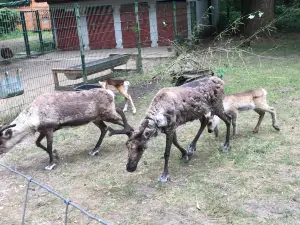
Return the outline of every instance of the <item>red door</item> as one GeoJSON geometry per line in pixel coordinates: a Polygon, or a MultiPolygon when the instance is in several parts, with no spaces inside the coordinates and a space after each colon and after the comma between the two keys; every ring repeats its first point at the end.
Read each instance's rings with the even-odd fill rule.
{"type": "Polygon", "coordinates": [[[177,30],[177,34],[183,36],[184,38],[188,38],[188,28],[187,11],[187,3],[185,2],[176,2],[176,12],[177,30]]]}
{"type": "Polygon", "coordinates": [[[174,33],[173,14],[173,9],[172,2],[157,2],[157,19],[158,39],[158,45],[161,46],[166,46],[170,45],[170,41],[174,40],[174,33]]]}
{"type": "Polygon", "coordinates": [[[54,20],[57,43],[59,49],[68,50],[80,50],[79,41],[77,30],[77,25],[76,20],[75,13],[73,10],[69,11],[65,11],[64,9],[57,9],[59,10],[54,10],[52,15],[54,20]]]}
{"type": "MultiPolygon", "coordinates": [[[[125,5],[122,5],[120,10],[121,18],[121,25],[122,33],[123,47],[126,48],[130,48],[137,47],[136,21],[136,19],[134,9],[134,4],[129,4],[125,5]]],[[[140,25],[141,45],[143,47],[150,47],[151,45],[150,32],[149,17],[148,4],[139,4],[139,21],[140,25]]]]}
{"type": "Polygon", "coordinates": [[[89,37],[89,46],[91,50],[100,49],[116,48],[116,41],[115,36],[114,25],[113,8],[110,6],[98,6],[96,7],[92,7],[88,8],[87,13],[87,22],[89,37]]]}

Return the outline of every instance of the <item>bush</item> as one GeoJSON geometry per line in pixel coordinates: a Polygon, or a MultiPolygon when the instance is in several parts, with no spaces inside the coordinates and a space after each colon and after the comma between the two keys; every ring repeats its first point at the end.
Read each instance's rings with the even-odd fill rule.
{"type": "Polygon", "coordinates": [[[276,27],[278,30],[285,31],[300,31],[300,9],[299,5],[295,6],[291,6],[289,7],[285,5],[276,5],[275,12],[276,16],[280,18],[276,23],[276,27]]]}
{"type": "Polygon", "coordinates": [[[5,8],[1,8],[0,11],[0,36],[6,34],[16,31],[18,25],[20,20],[19,11],[12,9],[5,8]]]}

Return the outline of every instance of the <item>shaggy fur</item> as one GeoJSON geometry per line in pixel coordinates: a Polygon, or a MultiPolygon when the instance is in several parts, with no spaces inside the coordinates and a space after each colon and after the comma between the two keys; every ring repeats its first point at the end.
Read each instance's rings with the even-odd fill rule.
{"type": "Polygon", "coordinates": [[[164,170],[159,180],[165,182],[168,178],[168,161],[172,142],[181,152],[183,157],[186,158],[193,155],[195,150],[197,141],[207,124],[207,121],[205,115],[209,113],[216,114],[226,122],[228,133],[226,137],[226,141],[223,148],[225,152],[229,150],[230,117],[227,116],[224,112],[222,100],[224,95],[224,85],[223,81],[216,77],[210,77],[204,79],[196,80],[179,87],[175,87],[163,88],[156,94],[147,111],[145,117],[142,121],[138,132],[131,137],[126,144],[129,151],[129,156],[127,166],[127,171],[132,172],[136,170],[139,161],[146,147],[146,145],[150,138],[157,135],[159,131],[166,134],[165,161],[165,165],[164,170]],[[176,128],[181,125],[194,120],[201,120],[201,126],[196,136],[187,151],[178,144],[176,134],[176,128]]]}
{"type": "Polygon", "coordinates": [[[118,109],[116,111],[114,99],[110,92],[101,88],[96,88],[94,89],[81,91],[67,92],[59,92],[43,94],[38,97],[24,110],[20,114],[10,125],[16,125],[0,132],[0,154],[7,152],[15,145],[29,135],[39,132],[40,134],[36,142],[36,145],[44,150],[49,154],[50,160],[50,164],[45,168],[50,170],[56,165],[56,161],[53,156],[52,145],[54,132],[65,127],[83,125],[92,122],[102,131],[98,142],[90,154],[95,155],[100,151],[100,146],[107,131],[107,127],[104,122],[105,121],[124,126],[124,120],[125,116],[121,117],[119,116],[124,113],[118,109]],[[47,139],[47,147],[42,145],[41,141],[45,136],[47,139]]]}

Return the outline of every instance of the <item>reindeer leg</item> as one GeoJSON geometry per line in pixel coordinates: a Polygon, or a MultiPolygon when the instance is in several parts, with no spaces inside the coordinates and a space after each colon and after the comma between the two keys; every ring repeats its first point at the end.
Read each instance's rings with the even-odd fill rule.
{"type": "Polygon", "coordinates": [[[216,138],[217,138],[219,134],[219,129],[217,125],[214,129],[214,133],[216,138]]]}
{"type": "Polygon", "coordinates": [[[49,155],[50,161],[49,160],[49,165],[45,167],[46,170],[50,170],[54,169],[57,164],[57,160],[55,159],[54,161],[53,152],[53,130],[48,130],[48,132],[47,130],[45,134],[47,141],[47,146],[46,150],[49,155]]]}
{"type": "Polygon", "coordinates": [[[188,154],[186,150],[182,147],[180,145],[178,142],[177,137],[176,130],[173,135],[173,143],[180,151],[182,155],[182,158],[188,160],[188,154]]]}
{"type": "Polygon", "coordinates": [[[108,130],[108,129],[106,125],[103,121],[95,121],[94,124],[99,128],[101,132],[98,142],[97,141],[96,145],[93,150],[88,153],[93,156],[98,155],[100,151],[100,147],[103,140],[108,130]]]}
{"type": "Polygon", "coordinates": [[[50,160],[50,164],[44,169],[48,170],[52,170],[55,166],[56,164],[52,162],[54,161],[53,159],[54,157],[55,161],[58,161],[59,158],[56,149],[55,151],[54,149],[52,153],[52,144],[51,145],[51,151],[48,150],[48,136],[47,139],[47,149],[43,144],[42,146],[41,142],[43,139],[47,134],[47,133],[45,134],[44,132],[40,132],[40,133],[35,143],[36,143],[36,146],[42,149],[48,153],[49,155],[50,160]]]}
{"type": "Polygon", "coordinates": [[[121,120],[118,116],[114,117],[111,115],[111,118],[108,120],[105,121],[112,123],[117,124],[123,127],[125,129],[119,130],[115,130],[110,127],[107,128],[109,133],[107,134],[110,136],[117,134],[123,134],[130,135],[133,130],[133,129],[128,123],[124,113],[121,109],[117,108],[116,107],[116,112],[121,116],[121,120]]]}
{"type": "Polygon", "coordinates": [[[259,114],[259,119],[256,126],[255,127],[253,131],[253,133],[258,133],[259,129],[260,126],[263,119],[265,115],[265,112],[257,109],[254,110],[254,111],[259,114]]]}
{"type": "Polygon", "coordinates": [[[237,121],[236,123],[237,119],[237,114],[233,114],[232,116],[232,120],[233,132],[233,136],[236,137],[237,133],[237,121]]]}
{"type": "Polygon", "coordinates": [[[230,149],[230,129],[231,121],[231,117],[228,115],[223,111],[221,112],[216,113],[216,114],[219,118],[225,122],[226,126],[226,139],[222,149],[223,152],[228,152],[230,149]]]}
{"type": "Polygon", "coordinates": [[[123,110],[123,112],[127,112],[128,108],[128,102],[129,100],[125,98],[125,104],[123,110]]]}
{"type": "Polygon", "coordinates": [[[277,124],[276,113],[275,109],[273,107],[269,107],[268,111],[267,109],[266,111],[270,113],[272,118],[272,125],[275,130],[280,131],[280,129],[277,124]]]}
{"type": "Polygon", "coordinates": [[[135,114],[136,114],[136,109],[134,105],[133,101],[130,95],[128,95],[130,103],[131,103],[132,113],[135,114]]]}
{"type": "Polygon", "coordinates": [[[136,112],[136,109],[133,102],[131,97],[124,88],[124,86],[120,86],[119,88],[118,86],[118,90],[127,100],[127,101],[124,108],[124,110],[126,106],[126,110],[127,109],[126,105],[128,101],[130,102],[132,109],[133,114],[137,113],[136,112]]]}
{"type": "Polygon", "coordinates": [[[203,116],[200,120],[201,124],[200,128],[197,133],[195,137],[189,146],[187,152],[188,152],[188,156],[192,156],[196,150],[196,146],[197,142],[199,139],[201,135],[208,123],[207,119],[204,117],[203,116]]]}
{"type": "Polygon", "coordinates": [[[166,132],[166,143],[164,157],[164,169],[162,174],[159,178],[158,181],[161,182],[167,182],[168,178],[168,164],[170,153],[171,147],[173,140],[174,133],[172,132],[166,132]]]}

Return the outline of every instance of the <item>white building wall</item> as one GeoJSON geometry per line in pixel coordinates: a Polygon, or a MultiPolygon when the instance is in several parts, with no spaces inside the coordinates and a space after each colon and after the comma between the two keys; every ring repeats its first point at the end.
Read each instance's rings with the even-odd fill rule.
{"type": "Polygon", "coordinates": [[[82,37],[84,48],[84,50],[89,50],[89,37],[87,25],[86,15],[82,16],[80,18],[81,27],[82,37]]]}
{"type": "Polygon", "coordinates": [[[116,48],[123,48],[122,41],[122,35],[121,22],[120,9],[120,5],[115,5],[113,6],[114,12],[113,11],[114,21],[115,36],[116,42],[116,48]]]}
{"type": "Polygon", "coordinates": [[[150,32],[150,38],[152,42],[151,45],[151,47],[158,47],[158,32],[157,23],[156,6],[156,2],[150,2],[149,5],[149,14],[150,32]]]}

